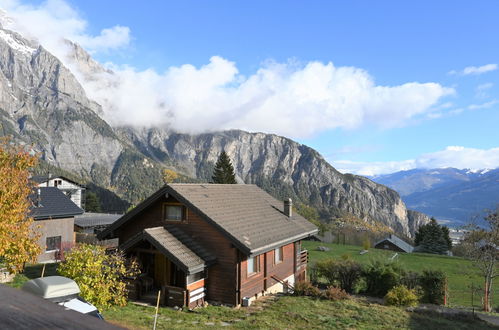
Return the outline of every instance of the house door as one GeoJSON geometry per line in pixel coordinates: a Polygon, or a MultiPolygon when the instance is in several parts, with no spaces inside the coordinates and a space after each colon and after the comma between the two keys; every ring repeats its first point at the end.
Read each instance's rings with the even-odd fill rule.
{"type": "Polygon", "coordinates": [[[154,278],[156,286],[170,285],[171,281],[171,263],[164,255],[157,253],[154,260],[154,278]]]}

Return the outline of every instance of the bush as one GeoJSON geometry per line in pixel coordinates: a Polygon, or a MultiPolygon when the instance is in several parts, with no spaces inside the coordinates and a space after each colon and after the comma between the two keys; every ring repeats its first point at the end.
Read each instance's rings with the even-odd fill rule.
{"type": "Polygon", "coordinates": [[[420,285],[420,274],[417,272],[411,271],[407,271],[403,276],[401,280],[401,283],[409,289],[414,289],[419,287],[420,285]]]}
{"type": "Polygon", "coordinates": [[[420,277],[420,281],[419,281],[423,291],[422,301],[426,303],[436,304],[441,305],[444,303],[444,298],[447,280],[444,272],[439,270],[424,270],[420,277]]]}
{"type": "Polygon", "coordinates": [[[294,290],[294,295],[301,296],[321,297],[321,293],[320,289],[311,284],[310,282],[306,281],[299,281],[295,283],[294,290]]]}
{"type": "Polygon", "coordinates": [[[372,246],[371,245],[369,238],[366,237],[363,241],[362,245],[364,250],[370,250],[368,249],[372,246]]]}
{"type": "Polygon", "coordinates": [[[124,277],[129,276],[135,276],[138,272],[138,268],[135,262],[127,264],[125,257],[121,253],[107,254],[104,248],[100,246],[81,244],[74,248],[65,255],[65,261],[58,265],[58,271],[61,275],[73,279],[79,286],[83,298],[100,308],[108,307],[113,304],[122,306],[126,304],[126,300],[127,292],[124,277]]]}
{"type": "Polygon", "coordinates": [[[365,266],[362,273],[365,280],[366,286],[365,293],[372,296],[382,297],[386,295],[389,290],[400,284],[402,279],[406,273],[398,263],[394,262],[376,260],[365,266]]]}
{"type": "Polygon", "coordinates": [[[386,305],[399,306],[416,306],[418,303],[418,297],[415,291],[410,289],[403,285],[399,285],[394,287],[390,290],[388,292],[385,296],[385,301],[386,305]]]}
{"type": "Polygon", "coordinates": [[[353,288],[360,278],[362,273],[362,268],[360,264],[350,259],[343,259],[339,260],[327,259],[328,260],[321,261],[316,264],[316,271],[318,276],[325,277],[328,283],[328,285],[337,286],[349,293],[353,292],[353,288]]]}
{"type": "Polygon", "coordinates": [[[318,271],[318,268],[316,263],[312,263],[314,264],[309,265],[308,269],[308,273],[311,284],[312,283],[316,285],[318,284],[320,275],[318,271]]]}
{"type": "Polygon", "coordinates": [[[329,286],[323,293],[323,297],[326,299],[331,300],[341,300],[348,299],[349,297],[348,293],[344,290],[333,286],[329,286]]]}

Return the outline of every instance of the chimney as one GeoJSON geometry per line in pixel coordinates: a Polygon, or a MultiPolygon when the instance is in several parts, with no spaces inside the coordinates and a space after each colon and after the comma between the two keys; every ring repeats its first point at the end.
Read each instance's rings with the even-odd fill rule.
{"type": "Polygon", "coordinates": [[[49,171],[48,173],[46,186],[49,187],[50,177],[51,179],[51,174],[49,171]]]}
{"type": "Polygon", "coordinates": [[[291,198],[286,199],[288,200],[284,200],[284,214],[289,217],[292,217],[292,202],[291,198]]]}

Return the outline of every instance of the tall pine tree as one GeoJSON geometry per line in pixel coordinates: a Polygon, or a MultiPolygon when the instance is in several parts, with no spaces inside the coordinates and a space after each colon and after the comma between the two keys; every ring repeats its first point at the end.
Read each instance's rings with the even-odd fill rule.
{"type": "Polygon", "coordinates": [[[447,227],[439,225],[433,217],[430,222],[420,227],[419,228],[415,235],[415,242],[416,248],[418,252],[422,252],[439,254],[443,254],[452,249],[452,242],[449,236],[449,231],[447,227]]]}
{"type": "Polygon", "coordinates": [[[225,151],[222,151],[218,159],[214,169],[214,172],[212,177],[213,183],[224,184],[237,184],[235,177],[234,169],[232,164],[228,156],[225,151]]]}

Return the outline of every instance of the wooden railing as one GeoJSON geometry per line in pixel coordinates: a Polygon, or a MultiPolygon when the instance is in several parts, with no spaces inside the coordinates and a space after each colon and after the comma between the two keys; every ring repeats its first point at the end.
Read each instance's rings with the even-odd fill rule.
{"type": "Polygon", "coordinates": [[[298,264],[301,265],[307,265],[308,259],[308,251],[306,250],[302,250],[299,255],[298,258],[298,264]]]}

